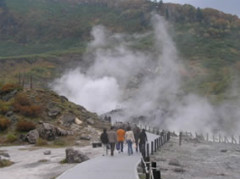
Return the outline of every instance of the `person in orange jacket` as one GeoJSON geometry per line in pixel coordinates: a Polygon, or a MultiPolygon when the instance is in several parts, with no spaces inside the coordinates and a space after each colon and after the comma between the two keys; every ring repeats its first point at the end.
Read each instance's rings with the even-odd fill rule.
{"type": "Polygon", "coordinates": [[[117,146],[116,147],[120,154],[120,152],[123,152],[123,145],[125,138],[125,130],[121,128],[120,127],[117,131],[117,146]]]}

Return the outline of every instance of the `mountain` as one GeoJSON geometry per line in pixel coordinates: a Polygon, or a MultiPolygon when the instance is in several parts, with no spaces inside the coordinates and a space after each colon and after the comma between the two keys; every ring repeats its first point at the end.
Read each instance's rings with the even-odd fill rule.
{"type": "MultiPolygon", "coordinates": [[[[0,84],[18,81],[19,76],[25,76],[27,82],[31,75],[36,86],[47,86],[46,82],[50,81],[61,74],[65,67],[81,62],[82,57],[86,50],[88,42],[92,39],[91,32],[92,27],[99,24],[104,25],[107,29],[113,33],[140,34],[151,32],[152,28],[150,19],[152,12],[162,15],[172,26],[171,34],[175,42],[180,55],[185,61],[189,70],[186,76],[185,91],[196,91],[206,96],[216,96],[220,99],[224,98],[224,94],[229,87],[239,75],[239,70],[240,44],[239,40],[240,34],[240,22],[239,17],[208,8],[206,9],[197,9],[190,5],[181,5],[169,3],[155,2],[144,0],[124,0],[118,1],[100,0],[22,0],[0,0],[0,55],[1,59],[0,84]]],[[[136,43],[131,48],[148,51],[152,51],[153,40],[151,34],[134,43],[136,43]]]]}

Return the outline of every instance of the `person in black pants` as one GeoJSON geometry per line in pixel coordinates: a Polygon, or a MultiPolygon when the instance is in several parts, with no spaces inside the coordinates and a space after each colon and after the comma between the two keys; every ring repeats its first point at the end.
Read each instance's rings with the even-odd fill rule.
{"type": "Polygon", "coordinates": [[[145,132],[145,129],[142,129],[141,133],[139,135],[139,148],[141,153],[144,159],[146,156],[146,152],[145,148],[147,140],[147,136],[145,132]]]}
{"type": "MultiPolygon", "coordinates": [[[[103,132],[100,137],[101,141],[103,145],[103,147],[104,153],[106,153],[107,156],[108,154],[108,147],[109,143],[107,131],[106,129],[103,129],[103,132]]],[[[106,154],[102,154],[104,155],[106,154]]]]}

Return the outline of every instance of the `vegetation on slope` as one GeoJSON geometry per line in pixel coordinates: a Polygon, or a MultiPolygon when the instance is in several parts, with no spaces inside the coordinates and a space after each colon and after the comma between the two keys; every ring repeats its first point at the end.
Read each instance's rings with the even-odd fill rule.
{"type": "MultiPolygon", "coordinates": [[[[142,0],[126,0],[122,1],[100,0],[34,0],[0,0],[0,61],[1,65],[0,82],[13,81],[17,81],[19,73],[23,73],[27,76],[33,76],[38,85],[50,80],[58,75],[60,67],[74,61],[79,61],[86,48],[88,41],[92,38],[90,33],[91,29],[94,25],[101,24],[113,32],[128,33],[142,33],[151,31],[150,17],[153,11],[163,16],[171,23],[173,28],[172,35],[176,44],[180,54],[187,64],[190,73],[186,77],[185,91],[197,91],[202,94],[207,96],[212,95],[218,98],[223,98],[225,92],[234,81],[235,75],[239,76],[240,42],[240,21],[237,16],[226,14],[210,8],[204,9],[195,8],[190,5],[182,5],[167,3],[142,0]]],[[[136,42],[131,48],[150,51],[153,43],[153,37],[150,35],[136,42]]]]}
{"type": "MultiPolygon", "coordinates": [[[[91,131],[86,131],[90,129],[88,128],[95,129],[102,130],[103,127],[108,127],[109,123],[102,122],[95,113],[88,112],[84,107],[77,105],[69,101],[64,96],[60,96],[53,92],[48,90],[36,89],[23,89],[17,85],[9,84],[0,85],[0,144],[10,144],[8,143],[20,144],[23,142],[20,136],[34,129],[39,125],[39,121],[57,126],[63,129],[72,131],[74,135],[72,136],[67,136],[67,139],[75,140],[79,140],[79,136],[83,135],[87,136],[91,131]]],[[[61,139],[57,139],[54,144],[61,141],[61,139]]],[[[38,145],[40,145],[41,141],[39,141],[38,145]]]]}

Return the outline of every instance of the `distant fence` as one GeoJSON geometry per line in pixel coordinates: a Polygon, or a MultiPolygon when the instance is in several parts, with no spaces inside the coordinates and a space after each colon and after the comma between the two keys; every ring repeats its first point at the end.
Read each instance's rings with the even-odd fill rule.
{"type": "Polygon", "coordinates": [[[193,139],[201,141],[201,140],[204,141],[217,143],[234,144],[240,144],[240,136],[235,137],[237,136],[231,135],[229,136],[221,134],[212,134],[206,133],[205,135],[198,133],[193,134],[192,132],[180,132],[179,135],[179,143],[181,146],[182,140],[184,140],[193,139]]]}
{"type": "Polygon", "coordinates": [[[21,88],[26,88],[33,89],[33,76],[28,74],[28,75],[24,73],[23,74],[19,73],[18,76],[18,85],[21,86],[23,87],[21,88]]]}

